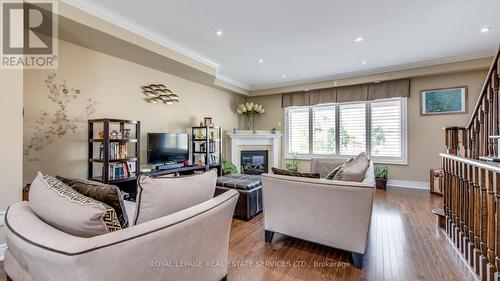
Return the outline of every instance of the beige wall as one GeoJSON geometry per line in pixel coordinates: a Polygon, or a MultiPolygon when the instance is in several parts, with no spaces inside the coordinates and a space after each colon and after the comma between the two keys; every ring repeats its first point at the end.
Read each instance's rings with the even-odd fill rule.
{"type": "MultiPolygon", "coordinates": [[[[465,126],[476,101],[483,83],[487,74],[486,70],[482,71],[476,71],[421,77],[411,79],[411,95],[408,99],[408,109],[407,113],[408,121],[408,165],[390,165],[391,178],[399,180],[424,181],[428,181],[428,173],[430,168],[440,167],[440,162],[438,154],[444,150],[442,127],[457,125],[460,126],[465,126]],[[421,90],[449,87],[455,86],[468,86],[468,114],[463,114],[428,116],[421,116],[420,113],[419,95],[421,90]]],[[[281,95],[272,95],[252,98],[247,98],[247,101],[251,101],[263,104],[266,109],[266,113],[255,119],[255,127],[258,129],[270,129],[274,127],[282,129],[283,119],[283,111],[281,108],[281,95]]],[[[300,161],[299,168],[304,171],[309,169],[309,161],[300,161]]]]}
{"type": "MultiPolygon", "coordinates": [[[[22,182],[22,146],[23,128],[22,124],[23,120],[22,114],[23,104],[23,74],[22,70],[0,70],[0,85],[2,85],[2,91],[0,95],[0,104],[3,106],[0,114],[0,126],[4,132],[4,136],[1,138],[0,145],[2,148],[2,155],[0,163],[0,168],[2,181],[0,185],[0,212],[5,211],[10,204],[21,200],[22,182]]],[[[0,226],[0,245],[5,243],[5,235],[3,226],[0,226]]]]}
{"type": "MultiPolygon", "coordinates": [[[[234,110],[235,106],[243,101],[242,97],[219,90],[107,55],[60,40],[59,49],[59,69],[55,72],[59,81],[66,80],[68,86],[80,89],[81,97],[68,103],[68,113],[70,120],[81,116],[81,121],[75,122],[77,126],[75,133],[69,132],[60,138],[55,137],[53,143],[26,157],[24,163],[24,182],[30,182],[38,170],[48,173],[74,177],[86,178],[87,168],[87,118],[84,114],[88,98],[98,102],[95,106],[96,112],[91,118],[119,118],[140,120],[142,129],[141,152],[142,162],[146,161],[146,132],[188,132],[188,128],[199,123],[206,116],[212,116],[214,121],[225,129],[238,127],[239,118],[234,110]],[[144,101],[141,87],[151,83],[163,83],[180,96],[180,102],[173,105],[149,104],[144,101]]],[[[45,111],[52,117],[57,107],[48,100],[48,90],[43,82],[51,71],[45,70],[27,70],[24,75],[25,131],[24,138],[25,150],[35,131],[33,127],[35,121],[40,120],[41,112],[45,111]]],[[[44,127],[49,126],[46,121],[44,127]]]]}

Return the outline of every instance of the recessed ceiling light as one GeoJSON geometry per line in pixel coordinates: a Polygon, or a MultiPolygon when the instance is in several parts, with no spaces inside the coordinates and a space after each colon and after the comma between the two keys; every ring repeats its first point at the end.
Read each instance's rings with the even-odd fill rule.
{"type": "Polygon", "coordinates": [[[365,61],[360,62],[363,64],[364,64],[368,63],[365,61]]]}
{"type": "Polygon", "coordinates": [[[372,83],[380,83],[382,81],[378,80],[376,80],[372,83]]]}
{"type": "Polygon", "coordinates": [[[481,29],[480,32],[482,33],[486,33],[490,31],[491,29],[491,27],[485,27],[481,29]]]}
{"type": "Polygon", "coordinates": [[[215,34],[218,36],[221,36],[223,34],[221,30],[217,30],[215,34]]]}
{"type": "Polygon", "coordinates": [[[362,37],[358,37],[353,41],[356,42],[362,42],[364,39],[362,37]]]}
{"type": "Polygon", "coordinates": [[[286,78],[286,75],[284,74],[281,75],[282,78],[286,78]]]}
{"type": "Polygon", "coordinates": [[[259,64],[260,63],[263,63],[265,61],[262,59],[258,59],[259,64]]]}

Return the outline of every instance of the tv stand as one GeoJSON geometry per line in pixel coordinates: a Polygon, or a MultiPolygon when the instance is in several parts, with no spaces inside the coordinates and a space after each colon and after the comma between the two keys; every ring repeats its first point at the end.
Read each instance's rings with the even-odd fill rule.
{"type": "Polygon", "coordinates": [[[184,163],[178,163],[172,162],[170,163],[165,163],[156,167],[156,170],[168,170],[180,168],[184,167],[184,163]]]}
{"type": "MultiPolygon", "coordinates": [[[[161,169],[150,171],[152,172],[142,173],[151,177],[155,177],[159,176],[168,175],[174,174],[179,176],[182,175],[187,175],[192,174],[197,171],[204,171],[206,170],[206,166],[190,165],[192,166],[185,166],[171,169],[167,169],[159,170],[161,169]]],[[[210,165],[210,169],[214,168],[218,170],[218,174],[221,175],[221,165],[219,164],[213,164],[215,165],[210,165]]]]}

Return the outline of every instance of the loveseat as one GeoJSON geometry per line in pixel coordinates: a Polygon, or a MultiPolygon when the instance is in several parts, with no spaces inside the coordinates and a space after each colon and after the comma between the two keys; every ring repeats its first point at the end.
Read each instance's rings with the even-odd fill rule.
{"type": "MultiPolygon", "coordinates": [[[[280,233],[297,238],[352,252],[353,262],[356,267],[361,267],[363,256],[366,250],[367,239],[370,226],[375,187],[373,162],[371,160],[362,182],[354,182],[289,176],[270,174],[262,174],[265,232],[265,242],[271,242],[274,233],[280,233]]],[[[337,166],[342,164],[345,160],[344,159],[313,159],[311,163],[311,172],[317,172],[323,177],[337,166]]]]}

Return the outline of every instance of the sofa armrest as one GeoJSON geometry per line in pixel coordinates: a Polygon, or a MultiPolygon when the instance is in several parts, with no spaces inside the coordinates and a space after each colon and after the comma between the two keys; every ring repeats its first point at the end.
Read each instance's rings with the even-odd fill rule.
{"type": "Polygon", "coordinates": [[[90,238],[75,237],[53,228],[42,221],[32,212],[27,203],[18,203],[11,206],[7,212],[6,219],[9,253],[17,263],[38,274],[41,279],[50,280],[156,280],[160,274],[171,280],[202,280],[204,275],[207,280],[219,280],[228,272],[226,267],[214,268],[169,268],[179,262],[195,260],[227,261],[229,235],[233,212],[238,198],[238,191],[230,190],[210,200],[176,213],[118,231],[90,238]],[[173,262],[159,272],[151,267],[151,262],[164,262],[168,260],[173,262]],[[55,274],[64,274],[66,279],[59,279],[55,274]],[[181,278],[182,270],[186,271],[185,278],[181,278]]]}

